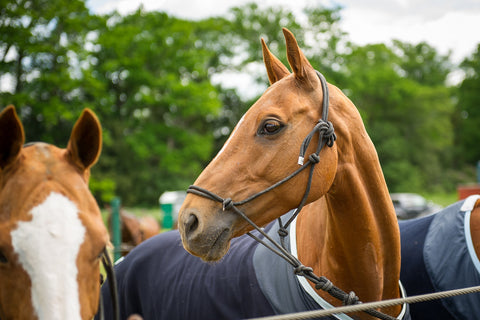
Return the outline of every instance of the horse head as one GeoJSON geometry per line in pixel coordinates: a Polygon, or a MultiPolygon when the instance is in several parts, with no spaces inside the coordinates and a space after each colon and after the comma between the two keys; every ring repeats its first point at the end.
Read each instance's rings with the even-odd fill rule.
{"type": "MultiPolygon", "coordinates": [[[[249,109],[237,125],[222,149],[195,181],[195,185],[221,196],[236,201],[246,199],[279,182],[299,167],[297,162],[301,144],[323,116],[322,102],[324,98],[324,92],[320,78],[299,47],[292,33],[284,28],[287,47],[287,57],[292,73],[270,52],[262,38],[264,61],[271,86],[263,94],[249,109]]],[[[233,210],[227,210],[212,200],[193,194],[188,194],[180,211],[179,228],[184,246],[189,252],[206,260],[219,260],[228,250],[230,240],[249,231],[253,228],[233,210]]],[[[238,206],[245,215],[259,226],[264,225],[299,205],[304,195],[310,173],[305,170],[284,183],[254,199],[238,206]]],[[[319,199],[330,189],[336,175],[338,160],[338,147],[334,144],[329,147],[322,148],[318,155],[319,163],[314,167],[312,182],[306,203],[319,199]]],[[[330,93],[330,110],[336,109],[344,105],[357,114],[354,118],[357,122],[361,120],[353,104],[334,86],[328,85],[330,93]]],[[[348,121],[335,117],[332,121],[337,129],[348,131],[348,121]]],[[[314,134],[306,151],[306,157],[315,152],[319,137],[314,134]]]]}
{"type": "Polygon", "coordinates": [[[0,115],[1,136],[0,141],[0,319],[92,319],[98,309],[100,282],[100,258],[108,241],[108,235],[97,204],[88,187],[90,169],[96,162],[100,154],[102,141],[100,123],[92,111],[85,109],[74,126],[66,150],[41,142],[24,145],[24,130],[13,106],[8,106],[0,115]]]}

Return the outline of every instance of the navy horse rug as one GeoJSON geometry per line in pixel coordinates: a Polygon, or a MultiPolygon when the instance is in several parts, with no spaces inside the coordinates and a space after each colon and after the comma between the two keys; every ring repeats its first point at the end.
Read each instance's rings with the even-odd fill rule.
{"type": "MultiPolygon", "coordinates": [[[[183,248],[178,231],[170,231],[151,238],[141,244],[129,253],[121,262],[116,265],[121,319],[125,319],[132,314],[139,314],[147,320],[158,319],[240,319],[313,310],[333,308],[310,287],[305,278],[294,275],[292,266],[247,235],[233,239],[228,253],[221,261],[214,263],[206,263],[186,252],[183,248]]],[[[102,288],[103,300],[105,304],[105,319],[113,319],[110,295],[107,281],[102,288]]],[[[286,242],[289,250],[296,256],[295,223],[290,225],[290,237],[286,242]]],[[[278,240],[278,222],[273,222],[267,228],[269,235],[278,240]]],[[[410,319],[407,306],[404,306],[398,319],[410,319]]],[[[350,320],[349,315],[339,314],[324,319],[350,320]]],[[[288,213],[282,217],[286,221],[291,213],[288,213]]]]}
{"type": "MultiPolygon", "coordinates": [[[[437,292],[480,285],[480,263],[473,246],[470,231],[470,216],[476,202],[480,196],[471,196],[465,200],[456,203],[433,215],[418,219],[401,221],[400,226],[402,251],[401,280],[408,296],[437,292]]],[[[453,319],[457,320],[472,319],[480,319],[480,292],[456,297],[409,305],[412,319],[433,320],[453,319]]]]}

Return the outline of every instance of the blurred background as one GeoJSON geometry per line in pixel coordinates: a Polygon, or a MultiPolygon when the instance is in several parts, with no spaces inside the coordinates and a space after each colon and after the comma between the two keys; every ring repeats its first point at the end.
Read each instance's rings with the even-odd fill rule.
{"type": "MultiPolygon", "coordinates": [[[[104,130],[104,147],[99,163],[93,168],[90,186],[101,207],[109,209],[112,199],[121,199],[121,205],[137,215],[154,214],[158,221],[163,219],[165,206],[160,211],[158,198],[168,191],[185,190],[219,150],[240,117],[267,87],[268,80],[263,66],[260,39],[264,38],[274,54],[287,65],[282,27],[290,29],[315,68],[323,73],[329,82],[338,86],[357,106],[378,152],[389,189],[393,193],[414,193],[443,206],[459,198],[459,188],[478,186],[480,154],[480,4],[475,0],[465,0],[448,3],[429,1],[378,1],[262,1],[262,5],[240,1],[162,1],[0,0],[0,106],[15,105],[26,128],[27,141],[45,141],[65,147],[72,126],[83,108],[89,107],[98,115],[104,130]]],[[[178,206],[176,197],[170,205],[178,206]]]]}

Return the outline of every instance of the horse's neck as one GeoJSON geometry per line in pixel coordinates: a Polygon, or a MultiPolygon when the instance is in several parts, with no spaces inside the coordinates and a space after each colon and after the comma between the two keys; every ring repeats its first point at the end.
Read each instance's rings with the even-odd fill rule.
{"type": "MultiPolygon", "coordinates": [[[[348,157],[348,161],[339,153],[339,164],[334,184],[327,195],[305,207],[299,218],[297,228],[297,242],[300,259],[305,266],[313,266],[315,274],[326,276],[337,286],[347,292],[354,291],[363,302],[400,297],[398,285],[400,267],[400,241],[398,226],[394,210],[377,156],[374,150],[363,154],[348,157]]],[[[330,303],[338,306],[339,302],[321,293],[330,303]]],[[[394,314],[400,311],[400,307],[394,307],[389,313],[394,314]]],[[[367,149],[373,147],[368,138],[367,149]]]]}

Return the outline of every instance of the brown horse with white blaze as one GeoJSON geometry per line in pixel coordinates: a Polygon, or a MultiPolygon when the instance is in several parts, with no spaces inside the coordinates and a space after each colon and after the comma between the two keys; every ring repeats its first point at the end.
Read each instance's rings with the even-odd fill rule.
{"type": "Polygon", "coordinates": [[[1,320],[14,319],[26,320],[31,319],[92,319],[99,307],[100,273],[100,261],[109,238],[97,204],[88,187],[90,169],[97,161],[101,151],[102,140],[100,123],[92,111],[85,109],[74,126],[66,150],[41,142],[24,145],[24,130],[13,106],[9,106],[0,113],[0,308],[1,320]]]}
{"type": "MultiPolygon", "coordinates": [[[[306,266],[312,267],[315,274],[325,276],[345,292],[354,291],[362,302],[399,298],[401,294],[399,282],[400,270],[400,235],[395,213],[375,149],[365,129],[359,113],[353,103],[335,86],[328,84],[329,97],[329,119],[333,125],[337,138],[333,145],[321,149],[312,177],[311,187],[305,206],[298,216],[296,226],[298,258],[306,266]]],[[[293,74],[270,52],[262,39],[264,60],[271,86],[245,114],[219,153],[195,181],[195,185],[224,199],[228,198],[238,201],[248,199],[280,181],[298,169],[297,159],[300,146],[322,115],[322,102],[325,96],[319,77],[300,49],[292,33],[284,29],[287,47],[287,57],[293,74]]],[[[230,240],[252,230],[252,226],[235,211],[205,197],[189,193],[180,211],[179,228],[185,250],[207,261],[220,260],[229,250],[230,240]]],[[[259,226],[263,226],[299,205],[305,193],[309,174],[307,169],[275,188],[237,206],[249,219],[259,226]]],[[[312,288],[324,299],[335,307],[342,303],[319,289],[312,288]]],[[[394,317],[401,313],[402,306],[394,306],[380,310],[394,317]]],[[[306,154],[314,154],[319,137],[314,134],[306,154]]],[[[371,319],[369,315],[359,313],[352,316],[361,319],[371,319]]]]}

